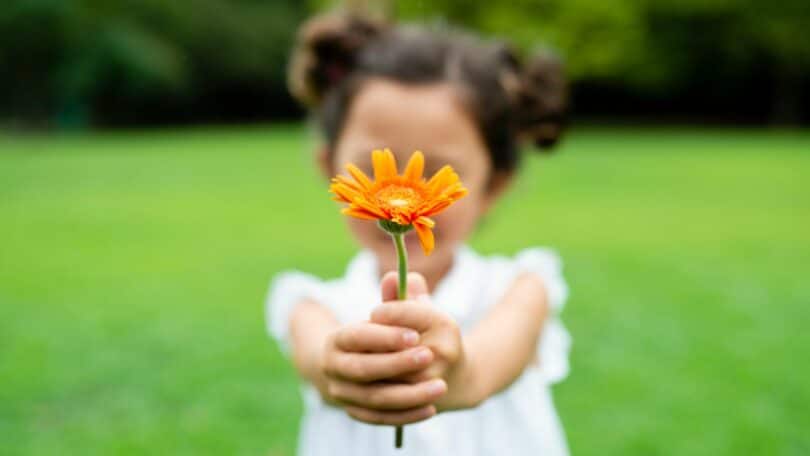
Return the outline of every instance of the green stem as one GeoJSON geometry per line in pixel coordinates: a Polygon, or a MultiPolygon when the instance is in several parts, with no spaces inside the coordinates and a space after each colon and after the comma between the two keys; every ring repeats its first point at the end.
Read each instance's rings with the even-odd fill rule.
{"type": "MultiPolygon", "coordinates": [[[[407,274],[408,270],[407,261],[407,251],[404,242],[404,233],[391,233],[396,248],[398,259],[398,299],[403,300],[407,298],[407,274]]],[[[395,433],[395,448],[399,449],[402,447],[403,439],[403,426],[396,426],[395,433]]]]}
{"type": "Polygon", "coordinates": [[[407,251],[404,242],[404,233],[392,234],[397,253],[398,259],[398,299],[403,300],[407,298],[407,273],[408,266],[407,251]]]}

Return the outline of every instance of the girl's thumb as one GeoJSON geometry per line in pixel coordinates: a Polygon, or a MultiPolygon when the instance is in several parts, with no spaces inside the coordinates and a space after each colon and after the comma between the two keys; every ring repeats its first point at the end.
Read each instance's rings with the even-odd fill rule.
{"type": "MultiPolygon", "coordinates": [[[[414,272],[409,272],[407,278],[407,299],[417,299],[426,303],[430,303],[429,296],[429,292],[425,278],[421,274],[414,272]]],[[[382,302],[386,301],[397,300],[398,278],[396,271],[390,271],[383,276],[381,286],[382,302]]]]}
{"type": "Polygon", "coordinates": [[[421,301],[429,302],[429,292],[426,280],[425,280],[424,276],[419,273],[409,271],[407,279],[407,295],[409,299],[417,299],[421,301]]]}

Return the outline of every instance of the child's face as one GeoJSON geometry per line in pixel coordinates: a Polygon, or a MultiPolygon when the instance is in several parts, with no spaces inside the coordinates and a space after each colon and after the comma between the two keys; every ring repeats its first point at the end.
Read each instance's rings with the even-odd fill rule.
{"type": "MultiPolygon", "coordinates": [[[[489,185],[492,172],[491,161],[479,132],[459,101],[458,95],[451,86],[445,84],[423,85],[406,85],[381,79],[367,81],[355,97],[328,167],[334,171],[345,172],[345,163],[354,163],[369,175],[373,174],[370,158],[372,149],[390,148],[395,154],[400,172],[413,151],[422,150],[426,158],[425,175],[429,177],[445,164],[451,165],[458,173],[469,194],[443,212],[433,217],[437,223],[435,228],[436,248],[430,256],[424,256],[415,233],[409,232],[405,238],[409,256],[409,268],[427,275],[448,267],[451,262],[454,249],[470,236],[478,220],[486,211],[500,190],[489,185]]],[[[377,227],[376,223],[349,217],[348,221],[351,231],[361,244],[375,253],[384,272],[396,268],[396,257],[390,236],[377,227]]]]}

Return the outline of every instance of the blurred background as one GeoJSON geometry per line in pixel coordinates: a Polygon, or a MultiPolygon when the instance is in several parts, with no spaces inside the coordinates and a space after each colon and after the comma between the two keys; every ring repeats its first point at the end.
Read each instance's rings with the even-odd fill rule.
{"type": "Polygon", "coordinates": [[[810,311],[810,132],[810,6],[801,0],[591,0],[335,2],[280,0],[6,0],[0,3],[0,447],[2,454],[294,454],[300,406],[295,373],[264,331],[263,299],[273,274],[294,267],[326,277],[338,276],[355,249],[310,157],[318,141],[285,89],[286,62],[299,24],[312,14],[338,7],[364,7],[405,20],[462,26],[511,41],[523,49],[549,45],[564,57],[572,83],[573,127],[554,157],[529,157],[516,186],[471,242],[484,253],[510,254],[530,245],[550,245],[561,252],[573,294],[563,317],[575,339],[572,376],[553,390],[574,454],[810,454],[810,389],[807,385],[810,311]]]}
{"type": "MultiPolygon", "coordinates": [[[[6,125],[19,128],[71,128],[253,122],[300,118],[301,112],[285,91],[285,64],[298,24],[311,13],[336,6],[331,2],[280,0],[189,0],[177,3],[158,0],[7,0],[0,7],[0,65],[0,117],[6,125]]],[[[796,125],[810,120],[810,45],[805,35],[810,19],[807,3],[797,0],[609,0],[535,0],[512,2],[406,0],[398,2],[348,2],[349,6],[366,5],[401,19],[462,25],[484,33],[503,37],[524,48],[546,43],[564,55],[572,81],[576,116],[664,121],[796,125]]]]}

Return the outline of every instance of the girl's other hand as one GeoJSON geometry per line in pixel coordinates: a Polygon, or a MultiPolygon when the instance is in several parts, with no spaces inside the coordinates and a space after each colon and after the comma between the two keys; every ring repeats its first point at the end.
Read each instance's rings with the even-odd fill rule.
{"type": "Polygon", "coordinates": [[[328,401],[342,406],[348,414],[358,420],[373,424],[401,425],[421,421],[434,415],[437,411],[433,403],[447,391],[445,382],[439,378],[410,383],[392,383],[385,381],[391,378],[410,375],[425,369],[432,363],[434,356],[430,348],[420,345],[419,333],[412,329],[367,322],[341,326],[326,338],[320,363],[323,381],[319,387],[324,398],[328,401]]]}
{"type": "Polygon", "coordinates": [[[384,276],[381,284],[383,303],[372,312],[371,323],[385,325],[394,328],[409,328],[419,332],[421,344],[429,348],[433,355],[430,362],[423,368],[417,371],[400,374],[395,378],[402,382],[422,384],[431,381],[443,380],[447,386],[447,393],[435,403],[439,410],[450,410],[474,406],[473,400],[466,400],[475,396],[474,392],[475,384],[469,377],[461,332],[456,322],[449,316],[432,307],[425,279],[420,273],[408,273],[408,301],[396,301],[397,289],[397,272],[389,272],[384,276]]]}

